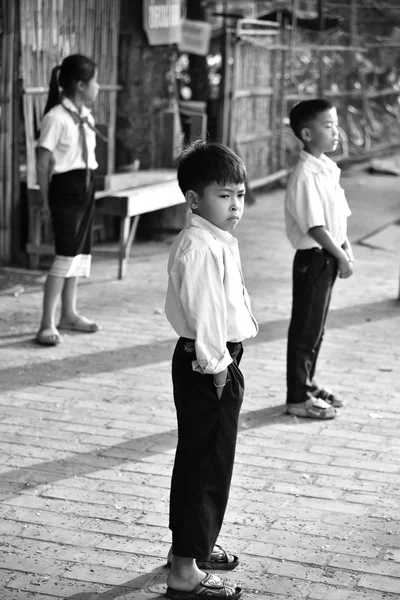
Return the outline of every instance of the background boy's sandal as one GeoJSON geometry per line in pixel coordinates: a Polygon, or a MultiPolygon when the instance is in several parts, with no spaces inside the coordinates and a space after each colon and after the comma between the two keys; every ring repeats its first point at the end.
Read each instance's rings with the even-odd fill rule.
{"type": "Polygon", "coordinates": [[[85,317],[78,317],[73,321],[61,321],[58,325],[58,329],[80,332],[85,333],[93,333],[98,331],[101,327],[95,322],[90,320],[85,317]]]}
{"type": "Polygon", "coordinates": [[[165,595],[173,600],[201,600],[205,598],[214,598],[232,600],[239,600],[242,595],[242,590],[227,580],[221,580],[218,576],[209,574],[191,591],[182,591],[167,587],[165,595]]]}
{"type": "Polygon", "coordinates": [[[34,340],[39,344],[43,346],[55,346],[62,342],[62,339],[59,333],[51,328],[47,328],[38,332],[34,340]]]}
{"type": "Polygon", "coordinates": [[[344,406],[344,401],[340,398],[336,396],[329,390],[322,388],[320,388],[313,392],[313,396],[317,398],[319,398],[323,400],[329,404],[334,407],[339,408],[344,406]]]}
{"type": "MultiPolygon", "coordinates": [[[[226,552],[222,547],[216,544],[208,561],[196,561],[198,568],[202,570],[232,570],[236,568],[239,564],[239,558],[226,552]]],[[[167,567],[171,567],[171,562],[167,560],[167,567]]]]}
{"type": "Polygon", "coordinates": [[[299,417],[323,420],[335,418],[337,412],[335,408],[320,398],[312,397],[302,403],[290,404],[287,405],[287,413],[299,417]]]}

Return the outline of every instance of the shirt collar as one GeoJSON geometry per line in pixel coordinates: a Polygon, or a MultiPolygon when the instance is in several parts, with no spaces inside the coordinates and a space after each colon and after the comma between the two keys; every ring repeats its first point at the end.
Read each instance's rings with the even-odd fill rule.
{"type": "Polygon", "coordinates": [[[188,217],[188,226],[198,227],[199,228],[204,229],[211,233],[216,239],[226,244],[237,243],[237,239],[228,232],[214,225],[209,221],[198,215],[191,212],[188,217]]]}
{"type": "Polygon", "coordinates": [[[299,157],[302,162],[306,163],[308,168],[314,172],[321,172],[327,170],[327,169],[336,173],[341,171],[334,161],[324,154],[322,154],[320,158],[317,158],[311,154],[302,149],[299,157]]]}
{"type": "Polygon", "coordinates": [[[85,105],[82,106],[80,114],[77,109],[77,108],[73,102],[67,97],[63,95],[62,100],[62,104],[68,109],[76,113],[81,117],[87,117],[91,112],[89,108],[85,105]]]}

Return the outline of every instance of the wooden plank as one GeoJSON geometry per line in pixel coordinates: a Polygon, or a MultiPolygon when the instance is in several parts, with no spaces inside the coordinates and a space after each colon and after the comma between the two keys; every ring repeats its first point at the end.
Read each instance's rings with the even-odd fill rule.
{"type": "Polygon", "coordinates": [[[268,28],[277,29],[280,27],[280,24],[275,21],[267,21],[251,18],[246,18],[238,20],[237,29],[239,31],[247,25],[254,25],[260,28],[259,30],[264,30],[268,28]]]}
{"type": "MultiPolygon", "coordinates": [[[[180,189],[176,177],[175,169],[167,174],[156,170],[152,175],[146,172],[129,174],[136,177],[136,186],[129,189],[119,190],[110,195],[110,191],[96,193],[96,210],[104,214],[117,216],[121,218],[119,263],[118,278],[122,279],[125,274],[131,245],[134,239],[139,215],[184,203],[185,198],[180,189]],[[149,182],[149,177],[155,177],[155,173],[158,173],[158,177],[163,179],[157,183],[151,183],[141,186],[139,180],[149,182]],[[130,217],[134,217],[132,225],[130,217]],[[169,180],[165,177],[175,178],[169,180]]],[[[54,248],[52,244],[46,244],[41,241],[41,219],[39,210],[40,198],[38,186],[29,190],[31,224],[30,225],[30,240],[25,249],[29,255],[31,266],[37,265],[39,256],[54,253],[54,248]]]]}
{"type": "Polygon", "coordinates": [[[256,96],[271,96],[273,93],[273,87],[267,87],[265,88],[259,88],[245,89],[237,90],[233,92],[232,96],[234,100],[242,98],[248,98],[256,96]]]}
{"type": "MultiPolygon", "coordinates": [[[[23,88],[23,92],[26,94],[47,94],[49,90],[49,86],[40,86],[34,87],[28,86],[23,88]]],[[[103,92],[116,92],[122,90],[123,86],[115,84],[100,84],[99,90],[103,92]]]]}
{"type": "Polygon", "coordinates": [[[251,143],[251,142],[264,140],[266,141],[271,138],[274,134],[274,132],[270,130],[266,130],[268,131],[261,132],[257,132],[240,135],[237,136],[235,141],[239,144],[247,143],[251,143]]]}
{"type": "Polygon", "coordinates": [[[185,199],[178,185],[177,181],[170,181],[139,188],[134,188],[113,193],[98,199],[96,203],[96,208],[101,212],[111,215],[119,216],[124,218],[139,215],[184,203],[185,199]]]}
{"type": "MultiPolygon", "coordinates": [[[[177,183],[176,174],[176,169],[162,169],[160,170],[148,170],[125,173],[117,173],[111,176],[110,180],[111,188],[95,192],[95,196],[96,200],[106,197],[114,196],[125,190],[131,190],[164,183],[173,182],[177,183]]],[[[33,183],[28,189],[33,192],[31,202],[35,205],[40,203],[39,186],[33,183]]]]}
{"type": "MultiPolygon", "coordinates": [[[[302,43],[300,47],[302,51],[308,50],[317,52],[338,51],[359,52],[365,53],[369,50],[365,47],[356,47],[348,45],[317,45],[302,43]]],[[[286,44],[276,43],[278,44],[272,44],[269,46],[263,46],[265,49],[276,50],[276,49],[290,51],[290,45],[286,44]]]]}
{"type": "Polygon", "coordinates": [[[102,196],[98,196],[96,191],[96,197],[101,197],[105,195],[109,195],[116,191],[160,183],[166,181],[176,180],[176,169],[162,169],[160,170],[154,170],[132,171],[113,173],[105,177],[104,185],[104,189],[107,193],[106,194],[102,192],[102,196]]]}
{"type": "Polygon", "coordinates": [[[129,184],[124,186],[127,188],[147,186],[156,183],[168,182],[177,179],[176,169],[148,169],[150,170],[122,172],[114,174],[114,177],[128,176],[125,182],[129,184]]]}
{"type": "Polygon", "coordinates": [[[246,40],[246,36],[254,38],[256,36],[262,38],[260,37],[266,38],[270,37],[272,38],[279,35],[279,31],[263,31],[255,29],[249,29],[247,30],[243,30],[238,33],[238,37],[242,40],[246,40]]]}
{"type": "Polygon", "coordinates": [[[280,170],[260,178],[250,181],[249,186],[252,189],[256,189],[262,187],[278,180],[283,179],[288,176],[290,172],[289,169],[282,169],[280,170]]]}

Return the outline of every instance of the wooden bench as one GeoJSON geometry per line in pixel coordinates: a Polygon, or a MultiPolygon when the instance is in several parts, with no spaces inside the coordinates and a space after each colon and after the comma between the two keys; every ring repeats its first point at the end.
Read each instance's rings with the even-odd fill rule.
{"type": "MultiPolygon", "coordinates": [[[[143,214],[184,203],[185,199],[178,185],[175,168],[158,170],[139,171],[132,173],[120,174],[116,179],[119,189],[114,188],[96,192],[96,212],[121,218],[120,219],[118,279],[123,279],[126,273],[130,251],[136,232],[140,216],[143,214]]],[[[41,201],[38,187],[28,190],[29,220],[29,237],[26,249],[29,256],[29,263],[31,268],[38,268],[40,256],[54,254],[54,245],[42,241],[46,232],[42,230],[47,226],[42,221],[40,209],[41,201]]]]}

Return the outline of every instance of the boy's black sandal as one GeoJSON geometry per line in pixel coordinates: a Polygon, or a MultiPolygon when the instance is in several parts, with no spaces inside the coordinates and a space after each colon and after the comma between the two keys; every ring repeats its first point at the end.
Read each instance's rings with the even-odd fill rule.
{"type": "Polygon", "coordinates": [[[207,574],[203,581],[202,581],[191,591],[182,591],[167,587],[165,595],[172,600],[202,600],[205,598],[214,598],[230,600],[239,600],[242,595],[242,590],[227,580],[222,580],[216,575],[207,574]]]}
{"type": "Polygon", "coordinates": [[[296,404],[297,403],[287,403],[287,414],[289,414],[297,417],[321,420],[326,420],[335,418],[337,412],[335,408],[320,398],[310,397],[304,402],[296,404]]]}
{"type": "Polygon", "coordinates": [[[210,558],[208,561],[196,561],[197,565],[200,569],[209,570],[232,570],[236,568],[239,564],[239,558],[234,555],[229,555],[220,545],[215,545],[210,558]]]}
{"type": "MultiPolygon", "coordinates": [[[[232,570],[236,568],[239,564],[239,559],[237,556],[228,554],[221,546],[215,545],[209,560],[207,561],[196,561],[198,568],[204,570],[232,570]]],[[[169,569],[171,566],[171,562],[167,561],[166,565],[169,569]]]]}
{"type": "Polygon", "coordinates": [[[344,401],[340,398],[336,396],[329,390],[322,388],[320,388],[313,392],[313,396],[317,398],[319,398],[323,400],[332,406],[336,408],[339,408],[344,406],[344,401]]]}

